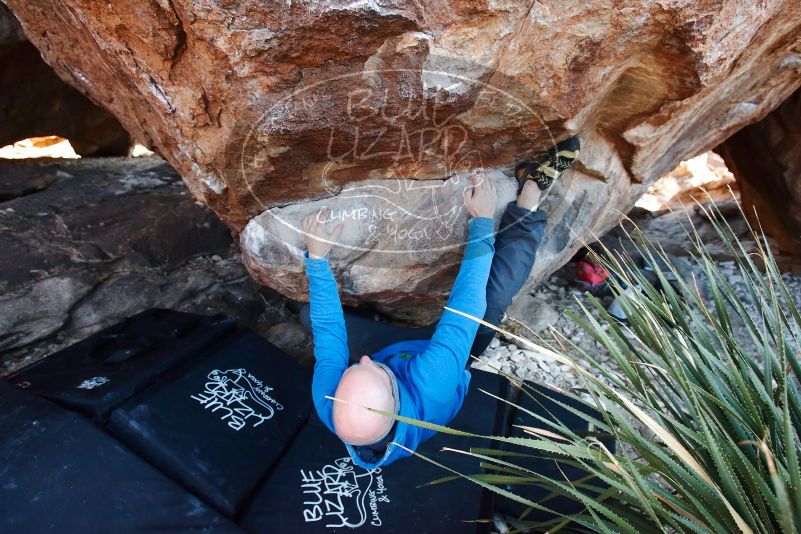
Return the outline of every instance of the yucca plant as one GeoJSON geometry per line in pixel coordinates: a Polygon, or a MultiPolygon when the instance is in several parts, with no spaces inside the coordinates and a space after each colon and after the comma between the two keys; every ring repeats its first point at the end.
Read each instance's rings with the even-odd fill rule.
{"type": "MultiPolygon", "coordinates": [[[[736,261],[747,295],[740,295],[713,261],[694,229],[687,232],[694,244],[698,277],[687,280],[680,276],[665,253],[635,229],[628,234],[637,252],[651,265],[664,266],[656,269],[659,291],[628,254],[605,251],[598,257],[611,274],[613,290],[620,298],[630,325],[620,325],[592,296],[575,321],[601,345],[615,365],[601,364],[596,355],[565,339],[532,341],[507,333],[518,345],[537,351],[573,368],[584,379],[584,399],[601,414],[596,416],[570,409],[601,432],[612,436],[618,445],[614,452],[603,445],[597,434],[581,433],[530,410],[531,424],[523,429],[528,437],[493,437],[503,448],[461,451],[477,458],[485,470],[479,474],[452,473],[470,480],[534,510],[550,511],[549,500],[532,501],[521,496],[526,486],[537,485],[581,503],[584,511],[539,522],[523,519],[514,525],[521,530],[644,533],[659,532],[726,533],[740,532],[793,533],[801,529],[801,473],[799,469],[801,406],[798,381],[801,374],[801,314],[781,275],[762,232],[752,232],[756,248],[749,252],[714,206],[706,212],[719,237],[736,261]],[[562,464],[580,468],[589,475],[576,480],[546,478],[526,466],[526,457],[555,457],[562,464]]],[[[450,428],[434,427],[441,432],[464,434],[450,428]]],[[[534,396],[524,385],[522,394],[534,396]]]]}

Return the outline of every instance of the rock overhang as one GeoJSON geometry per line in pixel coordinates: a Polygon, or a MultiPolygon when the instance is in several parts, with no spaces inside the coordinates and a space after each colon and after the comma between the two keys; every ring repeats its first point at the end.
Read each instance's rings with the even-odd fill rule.
{"type": "MultiPolygon", "coordinates": [[[[266,210],[306,211],[354,186],[377,180],[445,181],[470,169],[506,173],[517,158],[538,154],[554,141],[576,131],[582,135],[583,152],[576,170],[567,173],[543,205],[550,222],[530,283],[535,283],[569,259],[582,242],[614,225],[653,180],[682,160],[712,148],[745,125],[760,119],[801,85],[793,63],[801,33],[801,16],[791,0],[773,0],[756,5],[732,1],[673,2],[669,5],[653,0],[630,0],[622,6],[601,2],[570,3],[545,0],[530,4],[453,2],[335,2],[267,6],[260,2],[201,5],[185,0],[136,6],[113,0],[111,8],[83,0],[55,0],[48,5],[8,0],[29,37],[60,76],[112,111],[135,136],[148,142],[180,172],[191,192],[243,237],[266,210]]],[[[381,270],[380,260],[358,285],[341,279],[352,302],[368,302],[404,318],[421,308],[426,316],[441,308],[456,267],[449,259],[426,259],[423,250],[408,254],[405,284],[381,270]]],[[[294,247],[244,254],[256,278],[286,294],[302,298],[296,277],[277,272],[298,249],[294,247]]],[[[339,274],[366,268],[358,264],[377,252],[372,250],[343,260],[339,274]]]]}

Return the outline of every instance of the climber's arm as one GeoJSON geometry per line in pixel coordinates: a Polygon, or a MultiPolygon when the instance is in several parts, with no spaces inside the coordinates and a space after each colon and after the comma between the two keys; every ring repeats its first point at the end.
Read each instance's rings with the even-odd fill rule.
{"type": "Polygon", "coordinates": [[[349,355],[344,317],[335,281],[326,258],[312,259],[306,256],[306,272],[309,282],[310,306],[310,317],[313,337],[315,361],[312,388],[313,401],[321,419],[327,423],[331,420],[331,401],[324,397],[333,396],[344,371],[348,365],[349,355]]]}
{"type": "MultiPolygon", "coordinates": [[[[431,413],[438,412],[436,405],[446,405],[452,401],[454,392],[462,377],[479,323],[468,318],[446,310],[438,324],[427,349],[410,363],[413,381],[421,394],[421,398],[431,413]]],[[[469,236],[463,259],[448,302],[448,307],[479,318],[483,317],[486,307],[486,286],[494,252],[494,223],[493,218],[497,196],[494,185],[490,180],[473,177],[475,187],[466,192],[465,205],[473,218],[469,223],[469,236]]]]}
{"type": "MultiPolygon", "coordinates": [[[[464,371],[479,324],[473,320],[447,310],[442,315],[426,351],[413,360],[411,369],[414,377],[413,381],[418,388],[426,390],[421,398],[434,403],[449,401],[464,371]]],[[[470,220],[470,236],[463,260],[446,307],[460,311],[478,318],[482,318],[486,308],[486,286],[494,251],[494,224],[491,218],[481,217],[470,220]]]]}
{"type": "Polygon", "coordinates": [[[326,256],[342,229],[339,225],[331,232],[326,231],[324,222],[329,214],[321,212],[307,216],[303,222],[303,228],[306,235],[307,251],[304,255],[306,273],[309,281],[310,317],[314,346],[315,363],[312,387],[313,402],[320,418],[327,425],[332,428],[332,402],[324,397],[334,395],[342,375],[348,365],[349,355],[346,330],[343,312],[336,284],[326,256]]]}

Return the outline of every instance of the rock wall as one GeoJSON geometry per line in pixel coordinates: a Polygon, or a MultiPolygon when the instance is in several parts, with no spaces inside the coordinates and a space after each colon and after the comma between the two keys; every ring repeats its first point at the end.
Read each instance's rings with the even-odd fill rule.
{"type": "Polygon", "coordinates": [[[28,138],[47,135],[56,135],[69,139],[74,150],[80,155],[89,156],[127,155],[131,141],[129,135],[112,114],[96,105],[73,87],[64,83],[42,59],[40,53],[26,38],[18,22],[5,6],[0,3],[0,147],[28,138]]]}
{"type": "Polygon", "coordinates": [[[153,0],[144,2],[72,0],[4,0],[22,22],[26,33],[61,77],[113,112],[129,130],[152,146],[175,166],[192,192],[234,230],[242,231],[240,245],[249,270],[257,279],[296,299],[306,298],[300,255],[303,237],[296,227],[301,215],[324,204],[336,208],[334,216],[351,226],[333,256],[345,301],[373,303],[388,313],[420,323],[431,319],[447,294],[463,240],[466,215],[459,205],[467,171],[478,170],[505,184],[515,159],[536,154],[570,132],[580,132],[584,147],[578,169],[566,174],[542,205],[549,215],[549,230],[530,281],[532,285],[567,260],[584,240],[609,229],[649,184],[683,160],[712,148],[743,126],[761,119],[801,85],[801,13],[795,0],[654,0],[420,1],[380,0],[310,2],[153,0]]]}
{"type": "Polygon", "coordinates": [[[801,255],[801,90],[796,92],[781,105],[762,120],[739,131],[716,149],[724,158],[728,167],[736,176],[746,214],[752,219],[752,224],[762,226],[766,232],[776,239],[782,251],[796,256],[801,255]]]}
{"type": "Polygon", "coordinates": [[[0,165],[0,289],[0,376],[152,306],[206,314],[223,313],[270,336],[269,327],[292,316],[284,309],[283,298],[270,289],[258,286],[246,273],[227,228],[211,212],[193,201],[175,172],[160,158],[86,158],[9,162],[0,165]]]}

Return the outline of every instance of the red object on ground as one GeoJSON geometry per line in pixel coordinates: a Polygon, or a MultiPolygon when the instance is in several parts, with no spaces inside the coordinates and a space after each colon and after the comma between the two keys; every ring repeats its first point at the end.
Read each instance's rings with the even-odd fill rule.
{"type": "Polygon", "coordinates": [[[575,269],[576,280],[578,284],[583,286],[590,290],[596,289],[602,287],[606,282],[608,278],[608,272],[596,262],[589,258],[584,257],[577,262],[575,269]]]}

